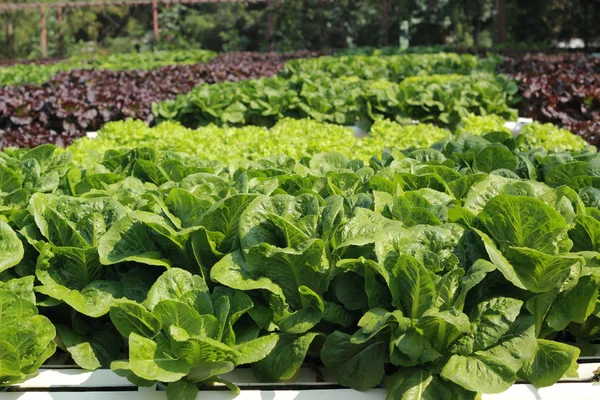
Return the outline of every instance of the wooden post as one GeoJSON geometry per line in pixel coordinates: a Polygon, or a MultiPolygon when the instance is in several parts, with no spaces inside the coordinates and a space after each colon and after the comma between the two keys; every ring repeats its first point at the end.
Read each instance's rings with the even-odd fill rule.
{"type": "Polygon", "coordinates": [[[506,27],[505,12],[505,0],[498,0],[497,3],[497,44],[501,44],[505,42],[506,30],[505,32],[506,27]]]}
{"type": "Polygon", "coordinates": [[[158,12],[158,2],[154,0],[152,4],[153,8],[153,24],[154,40],[157,41],[159,40],[159,33],[158,12]]]}
{"type": "Polygon", "coordinates": [[[42,6],[40,6],[41,18],[41,27],[42,27],[41,31],[40,40],[42,56],[43,58],[47,58],[48,56],[47,37],[47,30],[46,17],[45,8],[42,4],[42,6]]]}

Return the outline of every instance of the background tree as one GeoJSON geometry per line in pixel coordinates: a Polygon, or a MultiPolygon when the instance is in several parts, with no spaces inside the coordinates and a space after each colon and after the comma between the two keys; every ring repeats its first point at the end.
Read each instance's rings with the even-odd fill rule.
{"type": "MultiPolygon", "coordinates": [[[[80,54],[91,51],[118,52],[164,49],[206,48],[218,51],[268,50],[272,47],[276,50],[314,49],[422,45],[442,45],[489,48],[497,43],[497,0],[272,0],[268,3],[218,3],[160,6],[160,40],[155,43],[152,31],[152,11],[149,5],[114,6],[64,9],[62,31],[60,36],[56,9],[47,9],[49,56],[80,54]],[[267,24],[269,13],[272,17],[274,30],[271,37],[267,24]],[[384,5],[387,9],[386,24],[383,20],[384,5]]],[[[505,48],[525,49],[532,46],[549,46],[558,41],[580,38],[592,49],[600,46],[600,0],[503,0],[505,8],[505,48]]],[[[0,58],[35,58],[40,56],[40,10],[34,9],[0,14],[0,58]]],[[[6,3],[37,2],[41,0],[0,0],[0,4],[6,3]]],[[[43,0],[47,3],[59,0],[43,0]]]]}

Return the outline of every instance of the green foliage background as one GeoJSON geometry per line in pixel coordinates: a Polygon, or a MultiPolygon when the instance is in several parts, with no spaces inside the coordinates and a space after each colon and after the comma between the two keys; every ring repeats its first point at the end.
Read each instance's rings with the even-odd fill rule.
{"type": "MultiPolygon", "coordinates": [[[[280,5],[231,3],[161,6],[159,15],[161,31],[159,43],[153,41],[151,5],[122,7],[112,6],[93,8],[69,9],[64,11],[63,37],[60,41],[56,10],[47,10],[49,56],[71,55],[89,51],[124,52],[162,48],[205,48],[217,51],[270,50],[286,51],[298,49],[349,48],[362,46],[433,45],[449,45],[461,47],[490,47],[495,45],[496,30],[497,0],[423,0],[389,1],[388,28],[384,33],[382,21],[383,0],[281,0],[280,5]],[[272,40],[268,38],[266,13],[270,11],[274,14],[274,34],[272,40]]],[[[600,26],[592,22],[600,20],[600,0],[504,0],[506,11],[507,48],[548,47],[553,41],[582,37],[589,45],[598,47],[600,26]]],[[[2,14],[0,21],[0,58],[39,57],[40,15],[39,9],[2,14]]],[[[0,4],[13,2],[17,0],[0,0],[0,4]]],[[[18,0],[34,2],[39,0],[18,0]]]]}

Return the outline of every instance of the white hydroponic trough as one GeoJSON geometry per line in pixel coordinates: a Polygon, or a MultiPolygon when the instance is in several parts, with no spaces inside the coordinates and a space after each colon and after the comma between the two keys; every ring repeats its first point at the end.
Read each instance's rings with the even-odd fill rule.
{"type": "MultiPolygon", "coordinates": [[[[42,368],[37,375],[22,383],[11,386],[4,392],[0,392],[0,400],[166,400],[166,393],[160,388],[138,388],[109,370],[103,369],[90,372],[73,367],[42,368]]],[[[326,372],[303,368],[294,382],[267,384],[257,382],[250,369],[242,368],[222,376],[241,387],[241,393],[236,395],[220,384],[201,391],[198,396],[197,400],[385,400],[387,393],[385,389],[374,389],[367,392],[360,392],[340,387],[326,372]]],[[[579,378],[564,379],[551,387],[538,389],[531,385],[523,383],[517,383],[504,393],[493,395],[483,395],[483,400],[564,400],[570,398],[581,400],[600,400],[600,383],[592,382],[594,371],[600,367],[600,359],[580,359],[579,378]]]]}

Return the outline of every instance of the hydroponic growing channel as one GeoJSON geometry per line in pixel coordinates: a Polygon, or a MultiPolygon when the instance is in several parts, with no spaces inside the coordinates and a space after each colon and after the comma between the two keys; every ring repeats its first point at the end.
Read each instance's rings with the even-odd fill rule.
{"type": "MultiPolygon", "coordinates": [[[[209,82],[179,96],[165,86],[164,97],[134,110],[161,124],[149,127],[144,121],[115,121],[102,127],[100,122],[121,119],[120,112],[87,91],[79,93],[97,113],[82,111],[64,101],[5,100],[0,109],[7,143],[71,143],[68,147],[5,148],[0,157],[0,400],[89,397],[195,399],[361,399],[370,400],[455,399],[557,399],[575,393],[582,399],[598,397],[600,321],[600,154],[581,138],[555,126],[516,119],[517,84],[494,71],[502,60],[457,54],[335,57],[289,62],[284,68],[282,60],[253,60],[251,53],[231,57],[248,61],[249,68],[225,62],[227,55],[190,69],[215,75],[209,82]],[[22,137],[19,130],[37,126],[41,134],[22,137]],[[278,76],[237,82],[237,78],[274,74],[278,76]],[[79,137],[92,128],[100,127],[94,138],[79,137]],[[86,118],[106,119],[86,125],[86,118]]],[[[194,83],[163,68],[147,72],[127,72],[120,85],[140,79],[151,84],[156,70],[191,89],[194,83]]],[[[77,77],[110,76],[108,71],[77,71],[52,80],[86,87],[77,77]]],[[[27,87],[11,87],[2,93],[27,92],[27,87]]],[[[52,83],[35,86],[48,96],[52,83]]]]}

